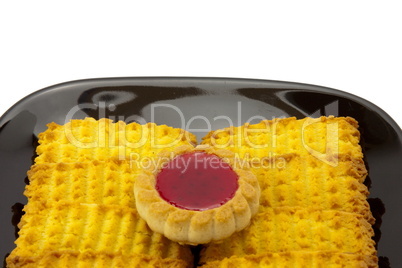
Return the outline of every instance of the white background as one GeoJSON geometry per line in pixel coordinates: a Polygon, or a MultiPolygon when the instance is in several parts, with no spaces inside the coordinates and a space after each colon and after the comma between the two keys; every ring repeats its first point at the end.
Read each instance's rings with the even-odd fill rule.
{"type": "Polygon", "coordinates": [[[299,82],[321,85],[347,91],[367,99],[382,108],[402,127],[401,99],[396,93],[401,90],[402,50],[401,34],[402,22],[401,9],[396,1],[333,1],[329,4],[322,1],[279,1],[275,4],[258,1],[202,1],[197,2],[183,1],[147,1],[147,5],[126,1],[66,1],[61,4],[49,1],[2,1],[0,5],[0,115],[21,98],[34,91],[61,82],[86,78],[124,76],[207,76],[269,79],[299,82]]]}

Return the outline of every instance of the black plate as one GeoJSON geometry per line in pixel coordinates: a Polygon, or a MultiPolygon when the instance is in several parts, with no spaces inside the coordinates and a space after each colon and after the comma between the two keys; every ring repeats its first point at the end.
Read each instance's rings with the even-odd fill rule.
{"type": "Polygon", "coordinates": [[[379,224],[382,235],[378,247],[381,265],[387,267],[387,257],[392,267],[402,267],[401,247],[402,243],[402,131],[394,121],[381,109],[369,102],[356,96],[333,89],[304,84],[274,81],[216,78],[107,78],[75,81],[56,85],[36,92],[23,99],[6,112],[0,120],[0,255],[3,259],[14,247],[16,225],[21,215],[22,204],[26,204],[26,199],[23,195],[26,173],[32,163],[37,134],[46,129],[46,124],[53,121],[60,124],[64,123],[66,118],[107,117],[117,120],[144,122],[150,121],[175,127],[187,128],[201,138],[211,129],[226,127],[232,124],[236,126],[249,121],[256,122],[263,118],[295,116],[299,118],[324,115],[351,116],[359,121],[363,147],[369,171],[371,184],[371,202],[373,214],[377,217],[376,232],[376,240],[380,238],[379,224]]]}

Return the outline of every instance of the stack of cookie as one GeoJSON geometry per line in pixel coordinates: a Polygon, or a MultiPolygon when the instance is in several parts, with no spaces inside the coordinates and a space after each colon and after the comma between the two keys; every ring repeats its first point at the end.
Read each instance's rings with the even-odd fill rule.
{"type": "MultiPolygon", "coordinates": [[[[142,213],[149,218],[167,218],[166,211],[178,210],[167,200],[162,200],[155,188],[158,172],[180,153],[210,153],[221,157],[230,155],[230,167],[237,172],[239,187],[232,200],[214,209],[220,211],[223,206],[236,207],[218,219],[239,230],[224,240],[206,243],[215,239],[197,232],[198,243],[204,243],[197,266],[208,267],[374,267],[378,266],[372,226],[374,222],[367,199],[369,192],[364,183],[367,173],[363,160],[357,121],[348,117],[323,117],[301,119],[291,118],[264,120],[257,124],[216,130],[204,137],[201,148],[195,148],[196,137],[185,130],[151,124],[127,124],[104,119],[73,120],[63,126],[51,123],[46,131],[39,135],[38,157],[28,173],[29,183],[24,194],[29,198],[20,223],[20,230],[15,249],[7,259],[7,267],[193,267],[193,256],[189,246],[184,246],[170,240],[155,230],[163,229],[158,222],[153,232],[137,211],[136,201],[146,205],[150,196],[141,193],[152,192],[157,202],[168,209],[147,209],[142,213]],[[246,176],[254,187],[249,192],[255,192],[253,202],[259,211],[251,213],[247,206],[240,206],[233,201],[240,191],[247,193],[240,176],[244,170],[253,176],[246,176]],[[248,224],[238,228],[231,212],[245,211],[248,224]],[[136,194],[142,198],[134,199],[134,185],[136,181],[136,194]],[[157,172],[147,171],[150,167],[158,167],[157,172]]],[[[175,230],[186,231],[191,221],[211,228],[197,228],[209,230],[216,229],[216,222],[211,221],[212,210],[194,211],[183,208],[175,219],[175,230]]],[[[182,243],[195,244],[190,241],[176,239],[182,243]]]]}
{"type": "Polygon", "coordinates": [[[350,118],[321,117],[317,119],[306,118],[301,120],[291,118],[263,121],[258,124],[220,130],[212,132],[204,138],[203,143],[219,148],[224,148],[234,152],[248,163],[258,178],[261,190],[260,209],[248,228],[219,243],[212,243],[206,246],[201,255],[201,263],[206,267],[293,267],[377,267],[376,252],[372,238],[373,232],[371,225],[374,221],[367,202],[368,189],[363,183],[367,174],[363,161],[363,156],[359,142],[359,134],[357,122],[350,118]]]}
{"type": "Polygon", "coordinates": [[[20,230],[16,248],[7,259],[8,267],[177,267],[191,267],[194,261],[190,249],[151,231],[144,220],[139,217],[135,205],[133,189],[136,174],[141,165],[153,160],[159,151],[170,149],[195,142],[195,136],[180,129],[152,124],[145,125],[117,123],[104,119],[98,121],[88,118],[84,120],[75,120],[62,126],[52,123],[48,125],[48,130],[39,135],[38,155],[28,174],[30,183],[26,188],[25,194],[28,198],[28,203],[24,209],[25,213],[19,225],[20,230]]]}

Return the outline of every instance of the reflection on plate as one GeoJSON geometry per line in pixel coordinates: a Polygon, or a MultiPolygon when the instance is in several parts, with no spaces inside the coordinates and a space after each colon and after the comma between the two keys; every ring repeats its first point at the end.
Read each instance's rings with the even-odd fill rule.
{"type": "Polygon", "coordinates": [[[402,267],[402,258],[400,254],[402,239],[402,170],[399,166],[402,162],[402,131],[388,115],[370,102],[347,93],[327,88],[303,84],[273,81],[217,78],[108,78],[75,81],[56,85],[31,94],[19,102],[6,112],[0,120],[0,257],[5,257],[13,248],[22,207],[27,201],[23,195],[26,173],[32,163],[37,134],[46,129],[46,124],[53,121],[62,125],[68,119],[90,117],[99,118],[106,117],[127,122],[153,122],[186,129],[197,135],[199,139],[211,130],[278,117],[294,116],[301,118],[308,116],[317,117],[321,115],[350,116],[359,121],[363,147],[370,177],[367,181],[370,185],[372,211],[377,220],[375,228],[381,267],[388,267],[388,259],[391,267],[402,267]]]}

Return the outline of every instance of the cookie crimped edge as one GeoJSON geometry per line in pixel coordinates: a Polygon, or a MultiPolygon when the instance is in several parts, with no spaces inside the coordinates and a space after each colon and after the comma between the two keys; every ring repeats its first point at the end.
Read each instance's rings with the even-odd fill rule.
{"type": "Polygon", "coordinates": [[[260,194],[260,188],[256,176],[250,171],[248,165],[240,166],[234,153],[228,150],[222,149],[217,149],[206,145],[195,147],[184,145],[176,148],[171,152],[165,151],[161,152],[158,156],[161,161],[154,161],[139,174],[134,185],[134,193],[138,212],[152,230],[162,234],[168,238],[179,243],[192,245],[210,243],[208,242],[222,240],[228,237],[235,232],[239,231],[247,227],[251,219],[258,211],[260,194]],[[163,199],[159,194],[155,187],[157,175],[164,166],[176,156],[193,152],[203,152],[218,156],[223,161],[229,164],[233,170],[238,176],[238,187],[232,199],[219,207],[203,211],[197,211],[182,209],[172,205],[163,199]]]}

